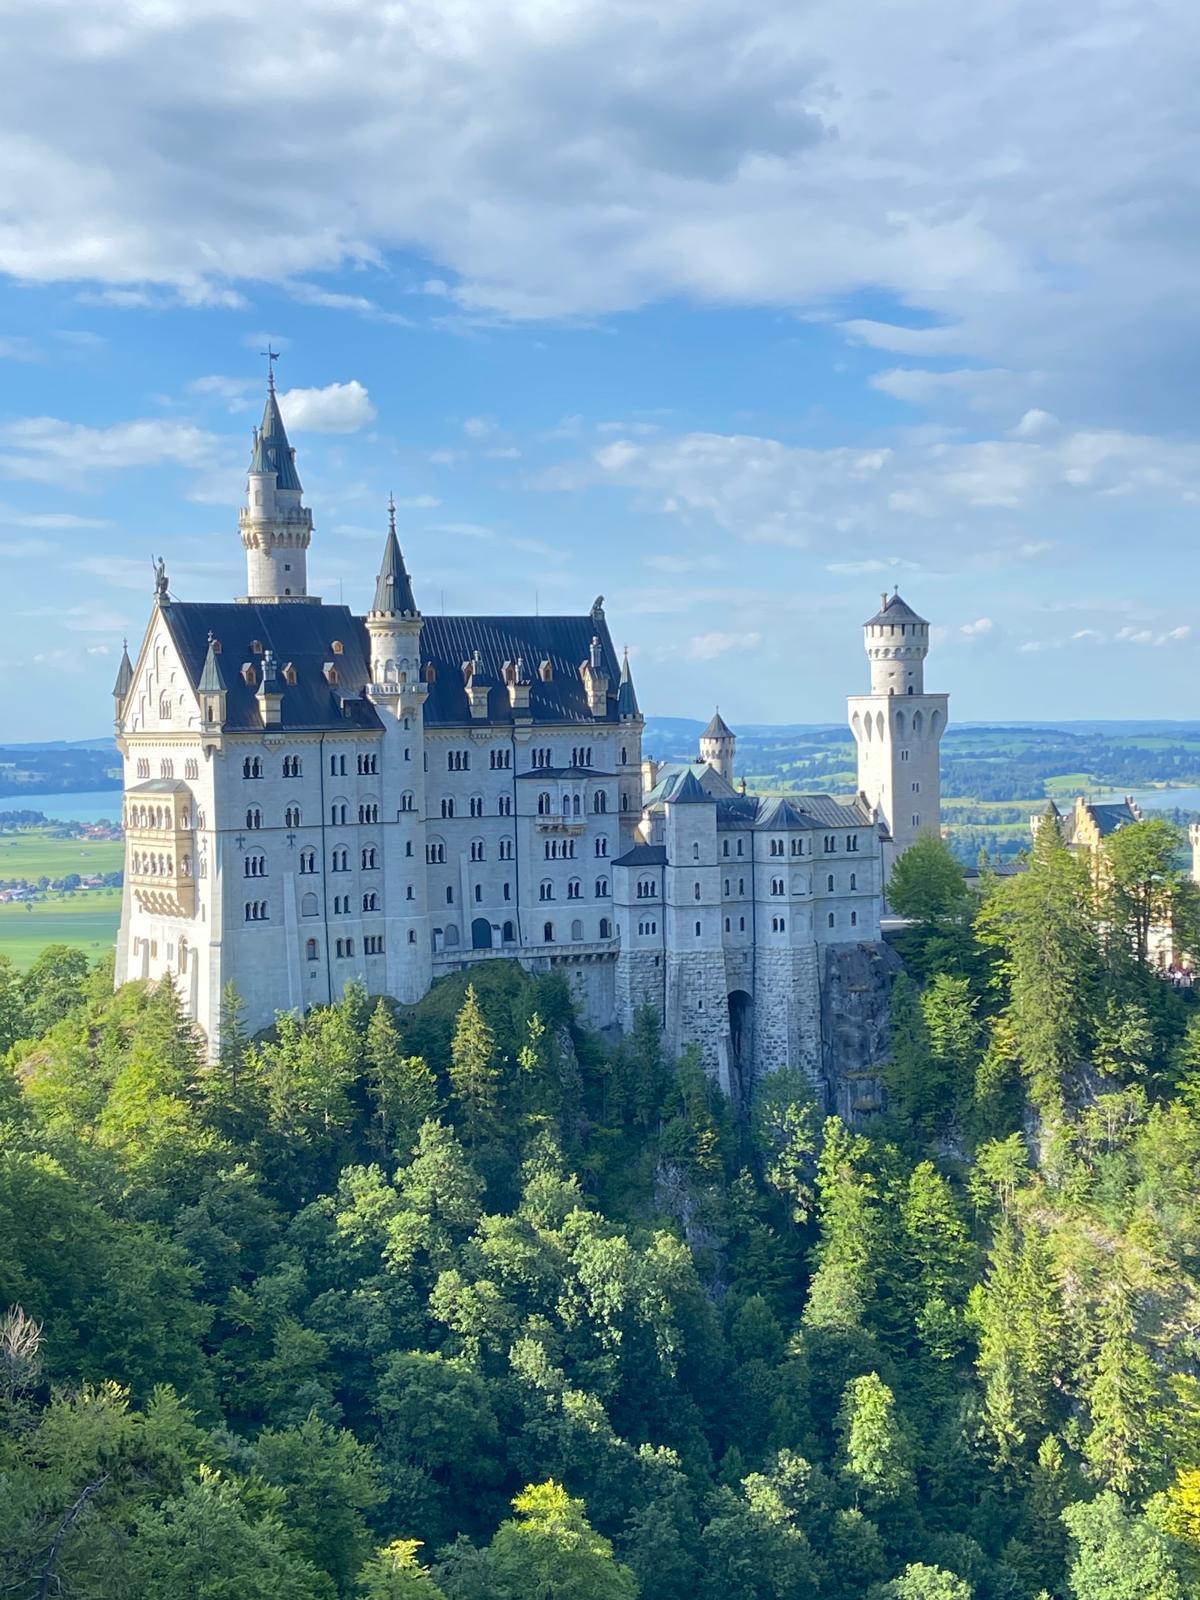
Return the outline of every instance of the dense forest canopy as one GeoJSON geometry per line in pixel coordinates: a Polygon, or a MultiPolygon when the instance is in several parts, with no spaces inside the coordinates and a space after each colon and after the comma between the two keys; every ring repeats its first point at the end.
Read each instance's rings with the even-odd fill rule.
{"type": "Polygon", "coordinates": [[[668,1060],[651,1015],[615,1045],[581,1029],[562,982],[494,961],[442,982],[413,1010],[360,992],[247,1040],[229,992],[220,1060],[209,1067],[169,985],[110,992],[111,972],[54,947],[25,975],[0,971],[0,1596],[175,1600],[728,1600],[1186,1600],[1200,1577],[1200,1011],[1149,968],[1147,930],[1168,918],[1196,941],[1194,890],[1176,871],[1173,831],[1154,821],[1122,831],[1099,871],[1041,828],[1028,872],[971,895],[942,844],[922,841],[898,866],[894,900],[906,916],[885,1115],[855,1128],[819,1114],[811,1086],[795,1072],[764,1072],[749,1106],[722,1102],[691,1055],[668,1060]]]}

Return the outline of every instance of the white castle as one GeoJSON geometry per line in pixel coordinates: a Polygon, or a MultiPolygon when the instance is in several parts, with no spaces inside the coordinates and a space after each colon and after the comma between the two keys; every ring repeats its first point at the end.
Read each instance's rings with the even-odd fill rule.
{"type": "Polygon", "coordinates": [[[946,697],[922,692],[929,626],[894,595],[865,626],[872,692],[849,701],[862,791],[851,801],[810,794],[758,799],[734,787],[735,736],[717,715],[702,734],[698,762],[673,766],[642,759],[643,725],[627,657],[618,663],[600,599],[583,616],[423,616],[397,541],[393,505],[372,607],[364,619],[308,594],[305,565],[313,528],[271,381],[238,524],[247,558],[247,597],[222,605],[175,600],[160,561],[154,610],[135,663],[124,653],[113,696],[125,778],[126,872],[116,980],[171,978],[215,1054],[224,984],[235,981],[250,1028],[266,1027],[279,1011],[335,1001],[350,980],[409,1004],[440,975],[495,958],[515,958],[532,971],[562,970],[592,1026],[629,1028],[639,1006],[655,1007],[673,1049],[693,1041],[727,1089],[750,1071],[793,1065],[819,1070],[824,975],[830,950],[877,945],[889,858],[939,818],[938,743],[946,720],[946,697]]]}

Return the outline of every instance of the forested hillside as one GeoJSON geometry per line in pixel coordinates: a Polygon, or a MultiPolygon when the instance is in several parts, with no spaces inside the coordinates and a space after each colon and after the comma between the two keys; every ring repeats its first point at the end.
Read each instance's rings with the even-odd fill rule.
{"type": "Polygon", "coordinates": [[[122,990],[72,952],[51,951],[24,977],[0,967],[0,1488],[0,1596],[141,1600],[946,1600],[1186,1600],[1200,1585],[1200,1029],[1193,1001],[1147,970],[1148,931],[1166,915],[1195,928],[1194,894],[1175,872],[1172,830],[1154,821],[1117,833],[1097,876],[1042,827],[1028,873],[992,884],[980,906],[942,845],[923,842],[899,866],[894,898],[907,915],[886,1116],[854,1130],[821,1115],[799,1076],[767,1074],[749,1108],[723,1104],[692,1059],[666,1060],[652,1018],[614,1047],[579,1028],[562,984],[492,962],[403,1011],[351,990],[340,1004],[247,1041],[231,993],[220,1063],[206,1068],[170,988],[122,990]]]}

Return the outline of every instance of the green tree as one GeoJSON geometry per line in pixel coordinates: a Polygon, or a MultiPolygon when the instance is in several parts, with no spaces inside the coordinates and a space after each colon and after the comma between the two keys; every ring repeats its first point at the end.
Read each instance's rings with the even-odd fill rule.
{"type": "Polygon", "coordinates": [[[815,1268],[804,1313],[805,1322],[814,1326],[850,1328],[860,1326],[875,1287],[880,1229],[878,1184],[865,1165],[870,1147],[864,1136],[851,1134],[838,1117],[830,1117],[824,1125],[823,1145],[817,1168],[816,1186],[820,1200],[819,1211],[820,1237],[814,1252],[815,1268]]]}
{"type": "Polygon", "coordinates": [[[1186,1600],[1194,1592],[1184,1584],[1181,1574],[1182,1549],[1172,1537],[1153,1527],[1145,1517],[1129,1510],[1113,1491],[1104,1491],[1093,1501],[1074,1504],[1061,1514],[1074,1546],[1069,1580],[1074,1600],[1186,1600]]]}
{"type": "Polygon", "coordinates": [[[583,1500],[573,1499],[562,1486],[551,1480],[525,1488],[512,1502],[518,1516],[500,1525],[489,1546],[489,1562],[498,1592],[510,1600],[620,1600],[637,1600],[638,1586],[631,1570],[615,1560],[612,1544],[589,1525],[583,1500]]]}
{"type": "Polygon", "coordinates": [[[814,1180],[818,1137],[814,1091],[809,1077],[799,1068],[784,1068],[763,1075],[754,1085],[751,1103],[751,1128],[755,1149],[763,1164],[763,1178],[785,1204],[794,1223],[806,1222],[815,1200],[814,1180]]]}
{"type": "Polygon", "coordinates": [[[366,1085],[373,1107],[373,1142],[382,1151],[394,1151],[403,1159],[411,1154],[422,1124],[437,1114],[439,1103],[436,1079],[423,1057],[404,1055],[399,1031],[386,1001],[380,1000],[371,1016],[365,1040],[366,1085]]]}
{"type": "Polygon", "coordinates": [[[1064,845],[1055,815],[1049,810],[1038,827],[1027,872],[994,884],[975,923],[982,943],[998,953],[998,973],[1008,990],[1008,1014],[1016,1050],[1034,1102],[1043,1112],[1056,1111],[1061,1104],[1064,1080],[1086,1054],[1098,966],[1098,951],[1091,881],[1086,863],[1073,856],[1064,845]]]}
{"type": "Polygon", "coordinates": [[[850,1382],[846,1387],[836,1423],[840,1443],[839,1470],[859,1501],[860,1497],[870,1507],[910,1498],[915,1488],[911,1446],[897,1409],[893,1392],[874,1371],[850,1382]]]}
{"type": "Polygon", "coordinates": [[[967,1582],[950,1571],[920,1563],[907,1565],[901,1575],[872,1593],[872,1600],[972,1600],[973,1590],[967,1582]]]}
{"type": "Polygon", "coordinates": [[[1152,817],[1117,829],[1103,842],[1101,875],[1104,924],[1124,940],[1130,955],[1142,966],[1147,964],[1152,927],[1170,923],[1176,901],[1187,878],[1177,862],[1184,844],[1179,830],[1163,817],[1152,817]]]}
{"type": "Polygon", "coordinates": [[[419,1562],[417,1555],[421,1541],[401,1538],[381,1548],[364,1566],[359,1575],[357,1592],[362,1600],[445,1600],[444,1592],[434,1580],[429,1570],[419,1562]]]}
{"type": "Polygon", "coordinates": [[[497,1115],[499,1095],[500,1071],[496,1061],[495,1037],[482,1012],[474,985],[469,985],[457,1018],[451,1049],[450,1079],[461,1114],[466,1144],[473,1153],[493,1140],[498,1132],[497,1115]]]}

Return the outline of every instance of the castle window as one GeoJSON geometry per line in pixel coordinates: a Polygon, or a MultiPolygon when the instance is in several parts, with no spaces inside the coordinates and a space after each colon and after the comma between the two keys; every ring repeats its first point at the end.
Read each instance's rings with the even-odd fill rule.
{"type": "Polygon", "coordinates": [[[138,778],[149,778],[150,774],[150,764],[148,760],[143,758],[138,760],[136,764],[136,773],[138,778]]]}
{"type": "Polygon", "coordinates": [[[377,753],[358,754],[357,767],[359,775],[377,775],[378,767],[377,753]]]}
{"type": "Polygon", "coordinates": [[[724,933],[731,933],[731,919],[727,916],[724,920],[724,933]]]}
{"type": "Polygon", "coordinates": [[[160,698],[159,707],[159,717],[163,720],[170,720],[171,716],[171,705],[169,697],[164,695],[160,698]]]}
{"type": "Polygon", "coordinates": [[[798,856],[802,854],[803,840],[799,838],[793,838],[791,842],[791,855],[798,856]]]}
{"type": "Polygon", "coordinates": [[[593,797],[593,812],[596,814],[605,814],[607,807],[607,797],[605,791],[601,790],[597,790],[593,797]]]}
{"type": "Polygon", "coordinates": [[[485,850],[484,843],[481,839],[471,840],[470,849],[470,859],[474,862],[482,862],[485,858],[485,850]]]}
{"type": "Polygon", "coordinates": [[[920,825],[920,818],[919,814],[913,814],[912,819],[912,826],[917,829],[920,825]]]}
{"type": "Polygon", "coordinates": [[[611,923],[607,917],[601,917],[599,924],[599,939],[606,940],[612,938],[611,923]]]}
{"type": "Polygon", "coordinates": [[[920,791],[920,782],[913,782],[911,787],[914,794],[919,793],[920,791]]]}
{"type": "Polygon", "coordinates": [[[607,897],[609,890],[608,881],[606,877],[601,877],[596,880],[595,885],[595,898],[603,898],[607,897]]]}
{"type": "Polygon", "coordinates": [[[411,902],[415,898],[413,886],[411,884],[406,886],[406,900],[411,902]]]}
{"type": "Polygon", "coordinates": [[[729,849],[729,839],[722,840],[722,854],[724,857],[728,857],[730,852],[729,849]]]}
{"type": "Polygon", "coordinates": [[[379,817],[379,810],[378,803],[363,803],[358,807],[358,818],[360,824],[378,823],[379,817]]]}
{"type": "Polygon", "coordinates": [[[362,899],[362,910],[365,912],[373,912],[378,910],[378,893],[371,891],[363,894],[362,899]]]}
{"type": "Polygon", "coordinates": [[[900,751],[900,762],[907,762],[910,757],[910,752],[906,749],[900,751]]]}
{"type": "Polygon", "coordinates": [[[857,926],[858,916],[857,911],[852,910],[850,914],[850,920],[851,926],[857,926]]]}
{"type": "Polygon", "coordinates": [[[502,817],[507,817],[512,815],[512,800],[510,795],[502,795],[498,797],[497,814],[502,817]]]}
{"type": "Polygon", "coordinates": [[[451,906],[454,902],[454,890],[452,885],[447,885],[445,893],[446,903],[451,906]]]}
{"type": "Polygon", "coordinates": [[[469,813],[472,818],[481,818],[484,813],[484,802],[482,796],[472,796],[469,802],[469,813]]]}
{"type": "Polygon", "coordinates": [[[331,823],[334,825],[342,825],[346,824],[348,817],[348,807],[345,803],[339,802],[334,802],[331,806],[331,823]]]}
{"type": "Polygon", "coordinates": [[[172,759],[165,758],[160,761],[160,776],[164,778],[172,778],[174,774],[174,765],[172,759]]]}
{"type": "Polygon", "coordinates": [[[739,931],[744,933],[745,929],[745,917],[741,916],[739,919],[739,931]]]}
{"type": "Polygon", "coordinates": [[[562,813],[565,819],[571,815],[571,800],[569,796],[564,796],[562,802],[562,813]]]}
{"type": "Polygon", "coordinates": [[[247,757],[243,762],[243,779],[261,779],[263,775],[262,760],[258,757],[247,757]]]}
{"type": "Polygon", "coordinates": [[[268,904],[263,901],[251,901],[245,903],[244,920],[248,922],[267,920],[268,915],[268,904]]]}
{"type": "Polygon", "coordinates": [[[443,819],[452,819],[454,815],[454,801],[452,797],[444,797],[441,801],[441,815],[443,819]]]}
{"type": "Polygon", "coordinates": [[[568,899],[577,899],[581,897],[582,886],[580,880],[576,879],[572,879],[568,881],[567,894],[568,899]]]}
{"type": "Polygon", "coordinates": [[[856,877],[856,873],[851,873],[849,879],[849,888],[851,891],[855,891],[857,887],[856,877]]]}
{"type": "Polygon", "coordinates": [[[743,855],[743,846],[744,842],[740,837],[736,842],[736,853],[739,857],[743,855]]]}
{"type": "Polygon", "coordinates": [[[744,886],[745,881],[744,878],[739,878],[738,883],[738,891],[739,897],[743,896],[745,891],[744,886]]]}
{"type": "Polygon", "coordinates": [[[831,893],[834,891],[835,883],[834,877],[832,874],[827,877],[827,891],[831,893]]]}
{"type": "Polygon", "coordinates": [[[414,795],[409,791],[405,791],[401,794],[399,811],[404,812],[412,812],[415,807],[414,795]]]}
{"type": "Polygon", "coordinates": [[[551,798],[549,794],[545,792],[539,792],[537,799],[537,814],[543,816],[548,816],[551,812],[551,798]]]}
{"type": "Polygon", "coordinates": [[[295,686],[298,680],[296,668],[293,663],[289,662],[284,665],[282,671],[282,675],[285,683],[290,686],[295,686]]]}
{"type": "Polygon", "coordinates": [[[554,931],[552,922],[546,921],[543,926],[543,938],[546,943],[554,942],[554,931]]]}
{"type": "Polygon", "coordinates": [[[831,911],[828,915],[827,924],[829,928],[835,928],[835,914],[831,911]]]}
{"type": "Polygon", "coordinates": [[[382,935],[370,935],[364,937],[364,952],[368,955],[382,955],[384,951],[384,940],[382,935]]]}
{"type": "Polygon", "coordinates": [[[285,827],[290,829],[297,828],[301,825],[301,810],[299,806],[293,806],[286,807],[284,817],[285,823],[285,827]]]}
{"type": "Polygon", "coordinates": [[[552,664],[549,659],[544,659],[539,665],[538,671],[540,680],[547,683],[553,681],[553,669],[552,664]]]}
{"type": "Polygon", "coordinates": [[[553,882],[544,879],[539,886],[539,900],[544,901],[553,900],[554,896],[553,882]]]}
{"type": "Polygon", "coordinates": [[[333,654],[341,656],[344,652],[344,648],[341,641],[334,639],[331,644],[333,654]]]}
{"type": "Polygon", "coordinates": [[[439,841],[432,841],[426,845],[427,864],[444,864],[446,859],[444,842],[439,841]]]}
{"type": "Polygon", "coordinates": [[[694,899],[699,901],[701,897],[701,886],[699,882],[694,883],[694,899]]]}
{"type": "Polygon", "coordinates": [[[245,684],[253,688],[257,682],[257,678],[256,671],[252,663],[248,662],[243,664],[241,671],[241,675],[245,684]]]}
{"type": "Polygon", "coordinates": [[[583,937],[583,925],[581,920],[577,919],[573,919],[571,923],[571,937],[572,941],[582,941],[583,937]]]}
{"type": "Polygon", "coordinates": [[[515,931],[513,921],[505,921],[502,928],[502,941],[505,943],[511,943],[515,942],[515,931]]]}
{"type": "Polygon", "coordinates": [[[261,854],[251,854],[243,857],[243,873],[246,878],[266,876],[266,857],[261,854]]]}
{"type": "Polygon", "coordinates": [[[482,902],[482,886],[477,884],[474,887],[474,901],[478,904],[482,902]]]}
{"type": "Polygon", "coordinates": [[[301,917],[316,917],[319,911],[317,896],[311,892],[302,895],[301,906],[301,917]]]}
{"type": "Polygon", "coordinates": [[[262,825],[262,815],[260,809],[252,807],[247,809],[246,816],[246,828],[251,830],[260,829],[262,825]]]}
{"type": "Polygon", "coordinates": [[[859,846],[859,837],[856,833],[847,836],[846,844],[847,850],[853,852],[858,850],[859,846]]]}
{"type": "Polygon", "coordinates": [[[505,861],[513,859],[513,842],[510,838],[504,837],[499,842],[499,859],[505,861]]]}
{"type": "Polygon", "coordinates": [[[361,865],[364,870],[371,870],[377,868],[377,854],[376,847],[370,846],[363,849],[361,853],[361,865]]]}
{"type": "Polygon", "coordinates": [[[504,881],[502,888],[502,896],[505,901],[509,901],[511,897],[510,888],[510,882],[504,881]]]}
{"type": "Polygon", "coordinates": [[[309,938],[306,942],[306,959],[311,962],[317,961],[319,957],[318,941],[314,938],[309,938]]]}
{"type": "Polygon", "coordinates": [[[412,929],[408,929],[407,942],[410,944],[416,944],[416,932],[412,929]]]}
{"type": "Polygon", "coordinates": [[[695,935],[697,938],[701,937],[701,932],[702,926],[700,921],[696,921],[695,925],[695,935]]]}
{"type": "Polygon", "coordinates": [[[332,854],[331,868],[332,872],[340,872],[349,870],[348,861],[348,849],[344,848],[335,848],[332,854]]]}
{"type": "Polygon", "coordinates": [[[835,852],[837,843],[836,836],[827,834],[824,838],[824,849],[825,853],[830,853],[835,852]]]}
{"type": "Polygon", "coordinates": [[[607,837],[597,837],[594,844],[594,854],[598,857],[607,857],[608,853],[608,841],[607,837]]]}

